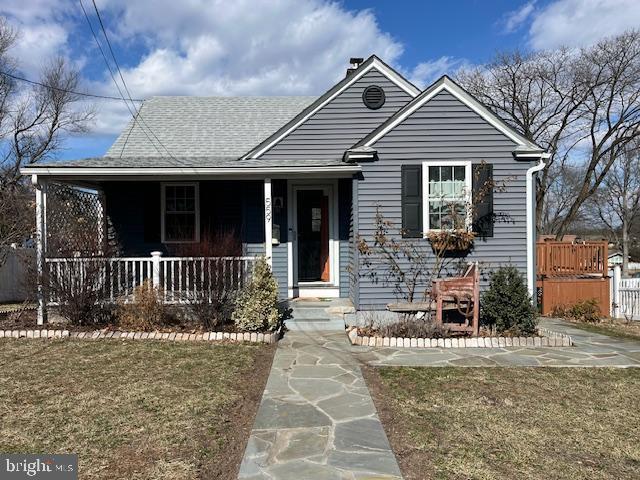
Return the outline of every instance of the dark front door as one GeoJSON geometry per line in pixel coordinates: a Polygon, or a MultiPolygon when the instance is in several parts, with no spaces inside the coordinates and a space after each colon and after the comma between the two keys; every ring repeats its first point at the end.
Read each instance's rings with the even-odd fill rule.
{"type": "Polygon", "coordinates": [[[327,282],[330,278],[329,263],[328,198],[322,190],[304,190],[297,191],[297,205],[298,259],[298,282],[322,281],[327,282]]]}

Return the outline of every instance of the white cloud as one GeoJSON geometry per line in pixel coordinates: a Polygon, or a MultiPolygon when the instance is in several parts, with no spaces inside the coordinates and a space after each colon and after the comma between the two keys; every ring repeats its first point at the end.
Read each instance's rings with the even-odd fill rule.
{"type": "MultiPolygon", "coordinates": [[[[280,0],[269,2],[238,0],[233,2],[194,0],[179,2],[173,0],[135,1],[114,0],[98,7],[118,22],[109,25],[111,37],[117,44],[116,53],[129,45],[146,45],[146,52],[139,62],[121,69],[133,97],[142,98],[158,95],[253,95],[320,94],[344,75],[350,57],[375,54],[394,64],[402,52],[402,45],[380,29],[373,13],[367,10],[354,12],[344,9],[342,5],[319,0],[280,0]]],[[[100,104],[96,129],[101,132],[118,132],[130,116],[122,105],[106,102],[100,104]]],[[[112,96],[116,91],[111,79],[106,73],[103,81],[91,84],[92,89],[112,96]]]]}
{"type": "Polygon", "coordinates": [[[526,3],[519,8],[506,14],[503,19],[504,29],[505,33],[512,33],[519,29],[530,17],[534,11],[536,0],[533,0],[526,3]]]}
{"type": "Polygon", "coordinates": [[[534,16],[529,32],[531,46],[535,49],[548,49],[563,46],[573,47],[589,45],[607,36],[615,35],[630,29],[640,27],[640,1],[636,0],[558,0],[537,11],[534,16]]]}
{"type": "Polygon", "coordinates": [[[65,54],[71,28],[66,18],[69,12],[69,3],[64,0],[32,0],[26,2],[22,0],[7,0],[0,3],[0,15],[6,16],[11,24],[18,29],[19,34],[11,54],[18,59],[20,68],[30,76],[38,76],[43,66],[53,57],[60,54],[65,54]]]}
{"type": "Polygon", "coordinates": [[[408,77],[411,82],[422,88],[432,83],[440,77],[445,74],[453,76],[455,72],[461,68],[464,68],[470,65],[468,61],[464,59],[456,58],[449,56],[442,56],[436,59],[420,63],[412,70],[408,77]]]}

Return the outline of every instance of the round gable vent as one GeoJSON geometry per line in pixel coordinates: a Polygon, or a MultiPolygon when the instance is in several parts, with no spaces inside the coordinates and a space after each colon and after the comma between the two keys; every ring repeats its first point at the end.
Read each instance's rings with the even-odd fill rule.
{"type": "Polygon", "coordinates": [[[362,96],[364,104],[370,109],[379,109],[384,105],[385,101],[385,95],[384,90],[379,86],[375,85],[371,85],[366,87],[364,91],[362,96]]]}

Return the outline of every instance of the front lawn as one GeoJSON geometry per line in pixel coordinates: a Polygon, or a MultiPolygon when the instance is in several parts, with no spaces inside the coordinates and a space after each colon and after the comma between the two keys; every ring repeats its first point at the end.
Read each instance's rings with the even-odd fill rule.
{"type": "Polygon", "coordinates": [[[640,369],[534,368],[430,368],[367,367],[365,376],[405,479],[579,479],[607,479],[640,478],[640,369]]]}
{"type": "Polygon", "coordinates": [[[572,322],[572,325],[585,331],[621,338],[635,340],[640,340],[640,321],[635,321],[627,322],[620,320],[604,320],[599,323],[576,322],[572,322]]]}
{"type": "Polygon", "coordinates": [[[0,452],[79,453],[80,479],[162,479],[169,480],[203,478],[235,479],[270,366],[274,348],[262,345],[212,344],[201,342],[177,343],[145,341],[1,340],[0,345],[0,452]]]}

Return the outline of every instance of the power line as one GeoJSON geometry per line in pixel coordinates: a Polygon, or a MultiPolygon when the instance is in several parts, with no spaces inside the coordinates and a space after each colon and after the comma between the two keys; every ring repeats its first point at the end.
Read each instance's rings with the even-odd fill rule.
{"type": "MultiPolygon", "coordinates": [[[[134,107],[135,111],[135,106],[132,99],[131,94],[127,86],[110,41],[109,40],[107,33],[95,0],[92,0],[93,5],[102,31],[113,60],[115,64],[122,83],[129,99],[134,107]]],[[[160,140],[146,122],[143,117],[140,110],[136,110],[136,111],[136,115],[149,131],[156,140],[164,149],[170,157],[175,158],[165,145],[160,140]]]]}
{"type": "MultiPolygon", "coordinates": [[[[156,144],[152,140],[144,128],[137,121],[138,111],[134,114],[129,103],[124,96],[109,62],[100,42],[95,32],[92,24],[81,0],[78,0],[93,37],[105,62],[111,77],[120,95],[133,119],[134,123],[138,125],[149,141],[160,155],[162,155],[162,153],[156,144]]],[[[121,155],[122,157],[122,150],[121,155]]]]}
{"type": "MultiPolygon", "coordinates": [[[[118,97],[95,94],[87,93],[80,92],[61,88],[39,82],[15,75],[4,71],[0,71],[0,74],[13,79],[42,87],[53,90],[76,95],[94,98],[110,100],[114,100],[121,101],[123,98],[118,97]]],[[[137,99],[132,99],[133,102],[143,102],[143,100],[137,99]]]]}

